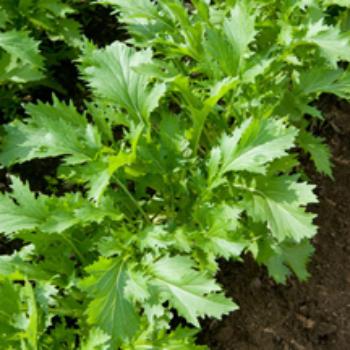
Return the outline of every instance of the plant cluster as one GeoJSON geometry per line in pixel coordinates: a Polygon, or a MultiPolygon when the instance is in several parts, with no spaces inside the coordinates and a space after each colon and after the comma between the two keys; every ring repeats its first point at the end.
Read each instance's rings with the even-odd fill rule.
{"type": "MultiPolygon", "coordinates": [[[[307,183],[299,161],[301,151],[309,155],[318,171],[331,176],[330,153],[323,140],[310,132],[312,125],[324,118],[313,102],[322,92],[350,98],[350,75],[345,63],[350,60],[349,0],[306,0],[288,1],[266,0],[194,0],[190,2],[177,0],[99,0],[99,5],[110,5],[129,33],[129,39],[100,48],[85,39],[80,42],[79,71],[90,92],[82,111],[54,96],[52,103],[38,102],[25,105],[27,117],[5,124],[1,143],[0,162],[10,175],[15,165],[38,159],[58,158],[57,180],[70,185],[70,191],[60,190],[59,185],[48,193],[35,193],[17,176],[11,175],[11,190],[0,195],[0,230],[7,240],[21,240],[22,248],[0,258],[0,335],[2,349],[79,349],[84,350],[207,349],[195,343],[196,330],[202,317],[220,318],[239,307],[226,297],[215,277],[219,268],[218,259],[237,260],[249,252],[277,282],[284,283],[293,271],[301,281],[309,277],[305,266],[313,250],[310,241],[318,231],[306,206],[317,201],[313,185],[307,183]],[[176,322],[189,325],[175,327],[176,322]]],[[[0,44],[5,56],[16,62],[32,78],[41,74],[42,59],[32,38],[18,28],[0,33],[0,44]],[[26,55],[18,55],[17,47],[23,43],[26,55]],[[13,37],[11,45],[6,45],[6,39],[13,37]]],[[[38,1],[49,5],[59,19],[69,11],[58,1],[38,1]]]]}
{"type": "Polygon", "coordinates": [[[58,65],[65,59],[70,59],[78,54],[77,48],[81,45],[82,39],[79,22],[70,17],[75,13],[75,9],[67,1],[55,0],[0,0],[0,96],[1,100],[0,105],[6,120],[11,120],[18,110],[18,105],[22,96],[30,93],[30,88],[37,86],[47,86],[61,93],[63,89],[52,76],[51,67],[58,65]]]}

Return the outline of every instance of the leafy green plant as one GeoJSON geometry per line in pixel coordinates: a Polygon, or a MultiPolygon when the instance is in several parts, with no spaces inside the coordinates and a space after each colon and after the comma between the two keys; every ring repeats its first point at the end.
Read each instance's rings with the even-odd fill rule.
{"type": "Polygon", "coordinates": [[[62,60],[71,58],[77,55],[82,41],[79,23],[70,17],[76,10],[66,1],[56,0],[1,0],[0,5],[0,84],[1,107],[7,120],[17,113],[18,105],[25,94],[30,94],[29,87],[37,85],[48,86],[62,93],[63,89],[52,77],[51,66],[59,65],[62,60]]]}
{"type": "Polygon", "coordinates": [[[349,72],[336,64],[350,59],[349,33],[341,30],[342,21],[328,13],[329,1],[216,1],[194,0],[190,3],[177,0],[161,0],[156,3],[149,0],[111,0],[98,3],[112,5],[131,35],[128,43],[116,42],[104,48],[98,48],[92,43],[84,42],[78,68],[91,91],[82,114],[72,103],[66,104],[54,97],[52,103],[26,104],[27,118],[7,124],[0,154],[0,163],[10,171],[12,166],[36,159],[59,158],[58,178],[71,186],[72,192],[57,191],[50,195],[32,192],[29,185],[12,175],[11,192],[0,195],[0,230],[8,240],[20,239],[24,246],[13,254],[0,256],[0,292],[2,301],[0,316],[0,332],[4,349],[22,348],[27,349],[206,349],[195,344],[195,330],[203,317],[219,318],[239,307],[227,297],[214,278],[219,268],[217,259],[239,260],[243,254],[250,253],[277,282],[284,283],[293,271],[301,281],[308,277],[306,264],[313,250],[310,240],[318,231],[313,221],[315,215],[306,210],[308,204],[317,202],[313,186],[305,181],[298,159],[300,148],[311,156],[318,171],[331,176],[331,167],[328,147],[309,131],[313,121],[324,117],[312,102],[323,92],[334,94],[342,98],[349,98],[349,72]],[[176,314],[193,327],[169,327],[176,314]]]}
{"type": "Polygon", "coordinates": [[[2,30],[0,37],[1,57],[1,63],[0,80],[1,84],[11,82],[22,83],[39,80],[43,78],[44,66],[44,59],[39,50],[39,41],[42,36],[41,32],[46,34],[49,39],[53,41],[62,40],[73,46],[79,46],[81,41],[78,22],[66,16],[74,12],[73,8],[69,5],[59,0],[42,1],[40,0],[15,1],[11,0],[3,0],[0,5],[0,27],[2,30]]]}

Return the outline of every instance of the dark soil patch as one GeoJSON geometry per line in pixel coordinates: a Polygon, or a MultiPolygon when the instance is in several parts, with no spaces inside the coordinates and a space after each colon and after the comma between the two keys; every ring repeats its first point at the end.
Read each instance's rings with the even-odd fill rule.
{"type": "Polygon", "coordinates": [[[334,165],[334,181],[311,172],[311,180],[318,185],[318,192],[321,203],[313,208],[318,214],[319,235],[314,240],[316,252],[310,264],[311,278],[305,283],[299,283],[293,277],[286,286],[277,285],[268,277],[266,272],[248,257],[243,264],[223,264],[219,278],[228,294],[240,305],[240,310],[230,315],[222,321],[208,321],[200,339],[214,350],[268,350],[272,349],[311,350],[350,350],[350,105],[334,101],[323,104],[329,122],[322,132],[332,149],[334,165]]]}

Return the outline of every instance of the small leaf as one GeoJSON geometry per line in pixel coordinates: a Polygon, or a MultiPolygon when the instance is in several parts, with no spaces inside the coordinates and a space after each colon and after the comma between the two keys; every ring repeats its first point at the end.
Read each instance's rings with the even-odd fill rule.
{"type": "Polygon", "coordinates": [[[299,134],[298,139],[298,143],[304,150],[310,154],[311,158],[315,165],[317,170],[322,173],[332,178],[332,165],[330,160],[331,154],[329,147],[323,143],[321,138],[315,136],[305,131],[304,131],[299,134]]]}
{"type": "Polygon", "coordinates": [[[110,338],[110,337],[98,328],[93,328],[90,332],[88,337],[86,341],[84,342],[83,343],[80,350],[107,350],[108,348],[107,342],[109,342],[110,338]]]}

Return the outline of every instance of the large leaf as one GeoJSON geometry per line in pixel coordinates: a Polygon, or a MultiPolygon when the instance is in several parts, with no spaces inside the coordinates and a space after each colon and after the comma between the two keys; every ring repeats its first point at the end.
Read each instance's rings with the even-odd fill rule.
{"type": "Polygon", "coordinates": [[[255,28],[255,18],[254,14],[250,11],[251,9],[247,6],[247,2],[243,1],[238,1],[235,5],[231,11],[230,17],[224,21],[224,30],[226,35],[229,40],[230,44],[234,47],[240,58],[241,61],[248,49],[248,45],[253,41],[256,34],[255,28]]]}
{"type": "Polygon", "coordinates": [[[136,120],[147,122],[152,111],[157,107],[159,100],[165,92],[165,85],[161,84],[156,84],[151,87],[148,75],[141,74],[136,72],[135,68],[141,64],[150,63],[152,59],[152,51],[146,50],[137,52],[133,49],[120,42],[116,42],[101,50],[96,50],[92,53],[85,56],[82,63],[82,71],[84,76],[96,95],[109,101],[117,104],[121,107],[126,109],[136,120]]]}
{"type": "Polygon", "coordinates": [[[109,349],[114,349],[134,336],[139,326],[139,317],[131,303],[124,297],[124,290],[128,277],[125,262],[119,258],[112,259],[100,258],[97,262],[86,269],[90,276],[84,279],[81,283],[81,288],[86,291],[92,299],[86,311],[89,323],[98,327],[111,337],[110,345],[109,349]]]}
{"type": "Polygon", "coordinates": [[[184,257],[179,256],[171,258],[167,257],[163,258],[158,261],[152,266],[152,270],[155,277],[153,284],[162,290],[166,297],[182,316],[189,322],[198,327],[199,327],[198,317],[210,316],[219,318],[223,315],[235,310],[237,307],[232,301],[228,299],[222,294],[216,292],[220,291],[220,287],[213,280],[208,278],[205,274],[195,271],[191,259],[184,257]]]}
{"type": "Polygon", "coordinates": [[[258,120],[248,119],[239,127],[237,127],[231,136],[224,134],[220,142],[219,146],[212,149],[208,163],[209,177],[208,181],[212,188],[222,183],[222,177],[225,173],[233,171],[246,171],[254,173],[265,174],[268,163],[287,154],[286,151],[292,147],[298,131],[292,127],[286,127],[283,121],[274,119],[266,120],[258,120]]]}
{"type": "Polygon", "coordinates": [[[6,126],[7,134],[3,141],[2,152],[0,156],[0,163],[7,166],[16,163],[22,163],[31,159],[64,156],[67,164],[75,164],[85,162],[92,159],[101,145],[95,129],[87,123],[86,118],[79,114],[72,104],[67,105],[54,98],[53,105],[41,103],[26,105],[26,111],[31,117],[24,121],[16,121],[6,126]]]}

